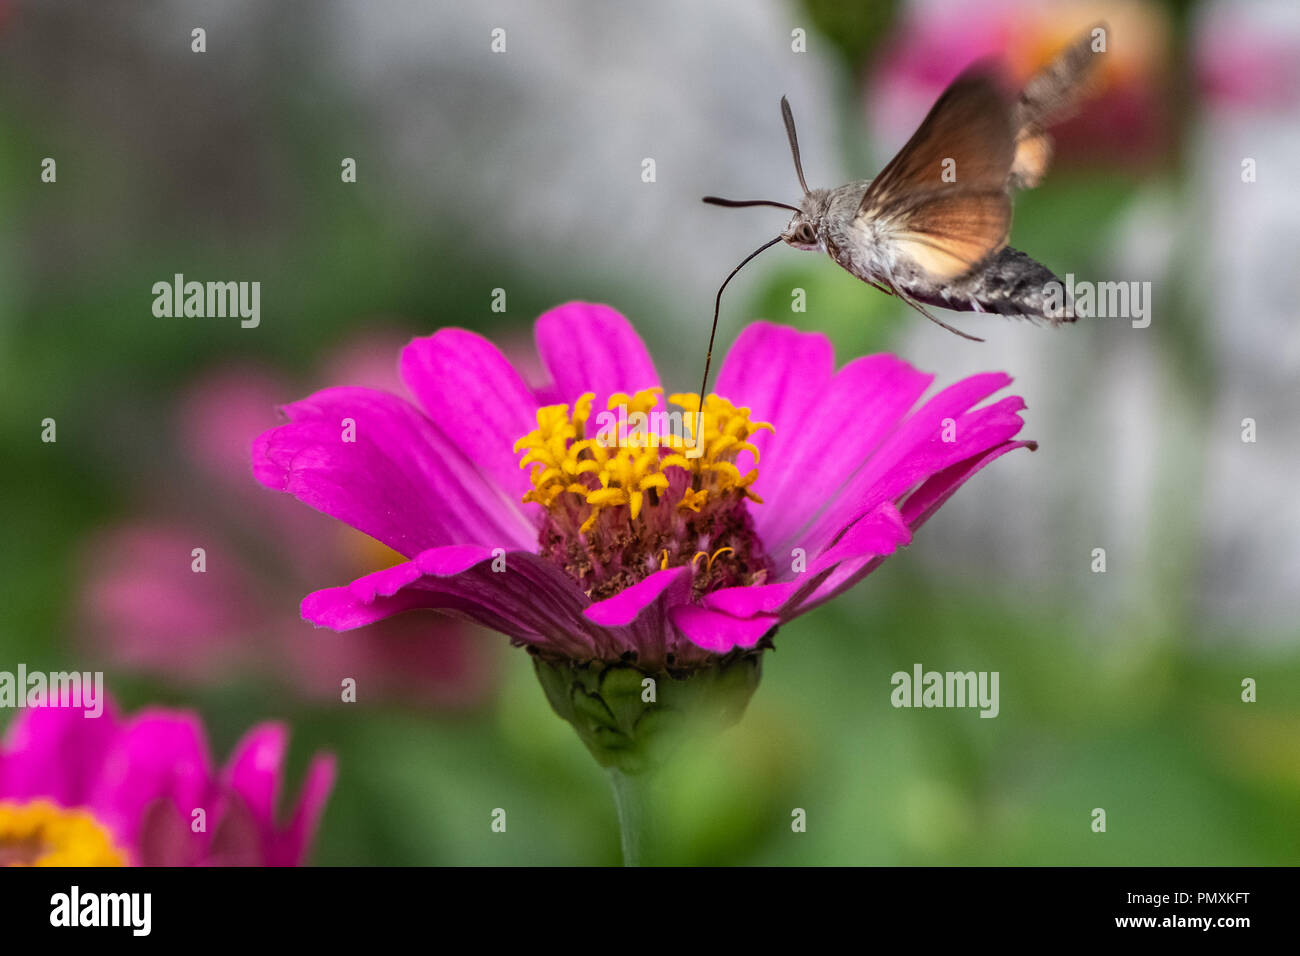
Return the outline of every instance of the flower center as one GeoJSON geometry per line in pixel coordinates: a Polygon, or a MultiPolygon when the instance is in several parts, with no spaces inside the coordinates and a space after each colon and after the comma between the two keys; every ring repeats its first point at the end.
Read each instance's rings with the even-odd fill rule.
{"type": "Polygon", "coordinates": [[[46,800],[37,800],[25,803],[0,802],[0,866],[125,866],[125,855],[115,847],[107,829],[87,811],[62,808],[46,800]]]}
{"type": "Polygon", "coordinates": [[[737,407],[717,395],[708,395],[701,417],[696,394],[674,394],[668,400],[682,411],[657,410],[662,388],[610,395],[606,410],[593,415],[594,393],[583,394],[574,405],[549,405],[537,411],[538,428],[516,442],[515,451],[525,451],[519,467],[531,466],[532,488],[522,499],[547,508],[539,539],[541,554],[559,563],[595,601],[607,598],[660,569],[690,564],[694,569],[694,596],[724,587],[761,583],[771,569],[754,529],[744,501],[762,502],[750,489],[757,476],[757,468],[742,475],[735,461],[740,452],[749,451],[757,464],[758,452],[748,438],[771,424],[749,421],[750,409],[737,407]],[[696,418],[704,419],[697,436],[696,418]]]}

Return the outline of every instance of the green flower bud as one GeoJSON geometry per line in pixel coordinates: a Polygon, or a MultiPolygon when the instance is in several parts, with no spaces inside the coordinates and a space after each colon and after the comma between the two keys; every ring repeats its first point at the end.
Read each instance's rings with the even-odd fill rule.
{"type": "Polygon", "coordinates": [[[537,676],[555,713],[570,723],[600,765],[634,775],[659,767],[673,751],[677,742],[688,732],[715,732],[735,724],[741,717],[761,677],[761,651],[723,657],[714,664],[676,676],[665,671],[647,672],[630,663],[552,659],[534,654],[534,663],[537,676]]]}

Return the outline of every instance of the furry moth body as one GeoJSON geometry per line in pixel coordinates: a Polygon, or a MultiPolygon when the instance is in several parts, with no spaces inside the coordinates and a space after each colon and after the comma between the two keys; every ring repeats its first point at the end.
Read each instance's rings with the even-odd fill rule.
{"type": "MultiPolygon", "coordinates": [[[[896,248],[889,238],[855,216],[870,181],[864,181],[825,191],[813,190],[781,239],[796,248],[822,250],[847,271],[888,294],[895,295],[915,308],[927,305],[958,311],[982,312],[1044,320],[1055,324],[1074,321],[1073,314],[1058,315],[1048,310],[1046,284],[1061,281],[1051,270],[1021,251],[1005,245],[985,256],[976,266],[956,275],[944,275],[925,264],[942,265],[946,254],[918,242],[920,255],[896,248]],[[805,222],[811,226],[817,241],[811,244],[800,243],[798,231],[805,222]]],[[[938,323],[924,309],[917,309],[938,323]]]]}

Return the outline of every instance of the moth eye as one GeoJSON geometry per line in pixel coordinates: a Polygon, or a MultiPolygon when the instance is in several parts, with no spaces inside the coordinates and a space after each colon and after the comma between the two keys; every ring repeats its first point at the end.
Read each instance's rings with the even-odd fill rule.
{"type": "Polygon", "coordinates": [[[806,244],[813,244],[816,240],[816,236],[814,231],[810,225],[804,225],[801,229],[799,236],[800,241],[806,244]]]}

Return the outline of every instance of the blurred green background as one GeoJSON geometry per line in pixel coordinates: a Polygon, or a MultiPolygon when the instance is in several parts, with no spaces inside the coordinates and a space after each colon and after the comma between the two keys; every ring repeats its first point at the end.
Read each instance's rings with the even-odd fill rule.
{"type": "MultiPolygon", "coordinates": [[[[681,755],[666,816],[677,862],[707,864],[1285,864],[1300,858],[1300,647],[1296,640],[1300,523],[1295,501],[1297,321],[1294,305],[1244,273],[1243,260],[1294,269],[1298,218],[1279,169],[1295,169],[1299,113],[1285,65],[1300,43],[1300,24],[1278,4],[979,4],[830,3],[604,4],[445,3],[37,4],[0,1],[0,536],[0,669],[102,668],[124,710],[156,703],[199,710],[220,758],[253,722],[283,718],[294,727],[293,782],[315,749],[336,752],[341,773],[312,857],[319,864],[617,863],[619,841],[607,783],[570,728],[550,714],[525,654],[494,633],[472,634],[490,674],[483,689],[452,706],[402,693],[348,704],[293,692],[293,672],[182,679],[116,658],[90,594],[104,528],[206,514],[211,492],[190,461],[176,410],[196,381],[252,362],[279,377],[285,401],[327,384],[330,356],[373,330],[412,337],[450,324],[479,330],[518,354],[538,313],[568,299],[606,300],[636,322],[670,385],[685,387],[698,376],[715,282],[784,221],[768,212],[705,209],[699,195],[795,196],[775,102],[791,93],[810,181],[868,177],[903,140],[876,120],[893,91],[943,83],[908,63],[954,72],[982,52],[976,33],[1026,46],[1023,6],[1065,34],[1104,14],[1125,57],[1105,109],[1078,118],[1045,185],[1018,198],[1013,243],[1064,274],[1152,280],[1157,306],[1149,330],[1110,320],[1057,332],[988,319],[989,345],[976,348],[911,315],[821,258],[775,250],[734,284],[723,311],[722,342],[758,316],[827,332],[841,357],[889,349],[949,380],[989,367],[1015,374],[1037,455],[1012,455],[975,479],[900,553],[846,596],[782,629],[743,723],[681,755]],[[919,661],[928,669],[999,671],[1002,713],[891,708],[889,675],[919,661]],[[191,278],[262,281],[262,321],[154,318],[151,285],[180,272],[191,278]],[[1242,200],[1241,155],[1269,170],[1242,200]],[[1275,43],[1241,60],[1236,31],[1275,43]],[[1239,438],[1244,416],[1261,422],[1256,446],[1239,438]],[[1089,570],[1096,546],[1109,548],[1106,575],[1089,570]],[[207,53],[190,52],[192,27],[208,30],[207,53]],[[57,183],[40,182],[42,158],[57,158],[57,183]],[[1242,678],[1258,680],[1259,702],[1241,702],[1242,678]],[[342,158],[357,158],[357,183],[340,181],[342,158]],[[507,53],[488,50],[495,26],[507,29],[507,53]],[[1107,809],[1107,833],[1090,831],[1092,808],[1107,809]],[[505,835],[488,828],[495,807],[509,812],[505,835]],[[645,156],[657,158],[657,182],[640,181],[645,156]],[[793,288],[807,290],[808,312],[791,312],[793,288]],[[807,833],[791,832],[792,809],[807,810],[807,833]],[[57,443],[39,440],[44,418],[57,420],[57,443]],[[493,289],[507,290],[507,312],[491,311],[493,289]],[[793,30],[807,31],[807,53],[792,50],[793,30]],[[1263,76],[1233,85],[1245,63],[1263,76]]],[[[264,600],[292,616],[305,590],[345,583],[346,577],[266,572],[264,600]]]]}

